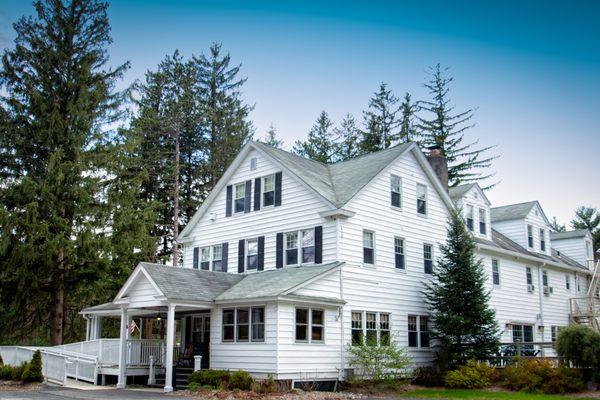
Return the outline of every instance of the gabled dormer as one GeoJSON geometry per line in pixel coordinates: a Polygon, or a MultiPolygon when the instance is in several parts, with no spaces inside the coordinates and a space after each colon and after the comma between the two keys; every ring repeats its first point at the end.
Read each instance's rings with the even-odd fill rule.
{"type": "Polygon", "coordinates": [[[499,232],[517,243],[529,251],[547,255],[551,255],[550,230],[550,224],[538,201],[528,202],[498,207],[491,208],[491,219],[492,227],[499,232]]]}
{"type": "Polygon", "coordinates": [[[591,233],[586,229],[580,229],[582,230],[577,230],[561,232],[552,232],[550,233],[553,249],[565,255],[589,269],[594,259],[593,250],[593,239],[591,233]]]}
{"type": "Polygon", "coordinates": [[[457,208],[463,213],[467,227],[475,237],[492,240],[491,231],[491,219],[490,214],[491,204],[480,186],[477,183],[473,183],[449,188],[449,194],[457,208]]]}

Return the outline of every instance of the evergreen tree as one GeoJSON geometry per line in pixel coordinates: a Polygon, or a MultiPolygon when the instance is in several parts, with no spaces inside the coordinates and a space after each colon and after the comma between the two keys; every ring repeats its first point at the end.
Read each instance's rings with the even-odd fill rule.
{"type": "Polygon", "coordinates": [[[391,89],[388,89],[386,83],[381,83],[379,89],[369,101],[368,109],[363,112],[364,124],[364,130],[361,135],[360,147],[362,153],[369,153],[388,148],[397,142],[400,137],[400,125],[401,121],[398,117],[400,110],[398,103],[399,99],[393,95],[391,89]]]}
{"type": "Polygon", "coordinates": [[[109,266],[106,227],[110,215],[101,187],[105,179],[103,159],[97,150],[97,144],[108,135],[100,127],[116,122],[120,117],[122,94],[114,91],[114,85],[127,68],[128,63],[109,70],[106,47],[111,43],[106,3],[93,0],[50,1],[35,1],[36,17],[23,17],[13,25],[16,32],[15,48],[3,52],[0,83],[6,96],[2,98],[2,135],[0,142],[3,182],[0,188],[0,256],[2,260],[0,298],[0,331],[6,334],[4,338],[48,337],[53,345],[63,342],[66,313],[69,305],[81,300],[76,297],[86,290],[90,293],[109,266]]]}
{"type": "Polygon", "coordinates": [[[550,222],[550,227],[552,231],[557,232],[565,232],[566,230],[566,228],[564,224],[560,224],[557,219],[555,215],[550,222]]]}
{"type": "Polygon", "coordinates": [[[337,148],[335,159],[338,161],[345,161],[357,157],[360,153],[359,143],[360,131],[353,116],[348,113],[341,122],[339,127],[334,128],[334,135],[336,136],[337,148]]]}
{"type": "MultiPolygon", "coordinates": [[[[425,112],[426,116],[418,116],[417,129],[421,132],[422,146],[427,147],[436,146],[440,148],[443,155],[447,158],[448,164],[449,186],[455,186],[465,183],[486,180],[494,175],[487,172],[496,156],[486,156],[492,147],[476,148],[478,141],[470,143],[465,142],[464,133],[475,126],[471,121],[475,110],[471,109],[456,113],[450,101],[449,96],[450,85],[454,79],[443,75],[448,71],[437,64],[435,68],[430,68],[430,79],[424,86],[432,97],[431,100],[418,102],[420,109],[425,112]]],[[[486,189],[492,186],[485,186],[486,189]]]]}
{"type": "Polygon", "coordinates": [[[275,128],[272,123],[266,133],[266,134],[264,139],[260,140],[263,143],[273,147],[281,149],[283,145],[283,141],[277,138],[277,133],[275,128]]]}
{"type": "Polygon", "coordinates": [[[485,275],[481,260],[476,260],[474,240],[466,228],[463,220],[458,212],[452,212],[447,230],[447,243],[441,246],[441,255],[433,274],[433,280],[425,284],[424,294],[426,303],[430,306],[433,325],[433,336],[438,342],[440,361],[448,363],[449,368],[464,364],[470,359],[482,359],[493,355],[497,351],[499,343],[498,329],[495,319],[495,311],[489,307],[490,294],[485,289],[485,275]]]}
{"type": "Polygon", "coordinates": [[[400,124],[399,142],[403,143],[410,142],[418,140],[418,133],[417,129],[415,125],[416,114],[418,110],[417,104],[413,103],[410,94],[406,93],[400,108],[401,115],[400,124]]]}
{"type": "Polygon", "coordinates": [[[309,133],[306,141],[296,141],[292,151],[301,156],[324,163],[333,163],[335,160],[336,148],[336,144],[334,140],[332,129],[333,123],[330,119],[326,111],[322,111],[309,133]]]}
{"type": "Polygon", "coordinates": [[[590,231],[592,235],[593,239],[593,245],[594,251],[600,249],[600,214],[597,209],[593,207],[582,206],[577,208],[575,212],[575,217],[572,221],[571,224],[574,229],[586,229],[590,231]]]}

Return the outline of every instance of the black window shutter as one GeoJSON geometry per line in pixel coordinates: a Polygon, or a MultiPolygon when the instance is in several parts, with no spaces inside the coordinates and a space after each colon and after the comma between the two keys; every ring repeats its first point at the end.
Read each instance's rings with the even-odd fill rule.
{"type": "Polygon", "coordinates": [[[254,185],[254,211],[256,211],[260,210],[261,204],[261,178],[259,177],[260,178],[255,178],[254,185]]]}
{"type": "Polygon", "coordinates": [[[228,270],[228,242],[224,242],[223,244],[222,242],[222,270],[223,272],[227,272],[228,270]]]}
{"type": "Polygon", "coordinates": [[[253,181],[249,180],[245,182],[245,193],[244,212],[248,214],[251,210],[251,198],[252,182],[253,181]]]}
{"type": "Polygon", "coordinates": [[[198,269],[199,259],[199,249],[198,247],[194,247],[193,250],[193,267],[194,269],[198,269]]]}
{"type": "Polygon", "coordinates": [[[260,271],[264,270],[264,250],[265,238],[264,236],[260,236],[259,238],[258,236],[258,258],[257,267],[258,271],[260,271]]]}
{"type": "Polygon", "coordinates": [[[315,264],[321,264],[322,262],[322,235],[323,231],[322,226],[316,226],[314,234],[315,238],[315,253],[314,260],[315,264]]]}
{"type": "Polygon", "coordinates": [[[282,202],[282,172],[277,172],[275,175],[275,195],[274,206],[280,206],[282,202]]]}
{"type": "Polygon", "coordinates": [[[277,233],[276,236],[276,268],[282,268],[283,266],[283,233],[277,233]]]}
{"type": "Polygon", "coordinates": [[[244,271],[245,248],[245,240],[239,240],[238,249],[238,273],[243,273],[244,271]]]}
{"type": "Polygon", "coordinates": [[[231,217],[232,213],[232,202],[233,190],[232,185],[228,185],[227,187],[226,196],[226,217],[231,217]]]}

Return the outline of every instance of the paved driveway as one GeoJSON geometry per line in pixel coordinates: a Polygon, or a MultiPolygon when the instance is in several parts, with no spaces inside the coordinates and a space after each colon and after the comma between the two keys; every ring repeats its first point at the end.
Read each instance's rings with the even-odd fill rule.
{"type": "Polygon", "coordinates": [[[158,391],[138,390],[127,389],[123,390],[111,389],[89,390],[85,390],[70,388],[43,386],[40,390],[28,391],[12,391],[0,392],[0,400],[26,399],[39,400],[37,399],[60,400],[65,400],[69,399],[80,400],[100,400],[104,399],[117,400],[159,399],[185,399],[185,397],[178,397],[168,396],[158,391]]]}

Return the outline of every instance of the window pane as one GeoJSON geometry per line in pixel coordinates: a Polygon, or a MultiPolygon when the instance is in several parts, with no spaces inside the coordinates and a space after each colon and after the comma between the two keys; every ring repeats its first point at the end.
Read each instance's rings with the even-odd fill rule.
{"type": "Polygon", "coordinates": [[[295,339],[298,341],[307,341],[308,339],[307,333],[308,329],[308,325],[296,325],[296,332],[295,339]]]}
{"type": "Polygon", "coordinates": [[[396,193],[400,193],[401,191],[401,178],[393,175],[391,177],[391,191],[396,193]]]}
{"type": "Polygon", "coordinates": [[[252,327],[252,340],[255,341],[260,341],[264,340],[264,333],[265,329],[264,324],[253,324],[252,327]]]}
{"type": "Polygon", "coordinates": [[[247,269],[251,270],[253,269],[257,269],[258,263],[258,256],[256,255],[250,255],[248,256],[247,257],[247,269]]]}
{"type": "Polygon", "coordinates": [[[246,308],[239,308],[241,309],[237,309],[237,324],[248,324],[249,320],[249,310],[246,308]]]}
{"type": "Polygon", "coordinates": [[[314,246],[314,229],[309,229],[311,230],[303,230],[302,233],[302,247],[314,246]]]}
{"type": "Polygon", "coordinates": [[[209,247],[205,247],[201,249],[201,260],[204,261],[210,261],[210,249],[209,247]]]}
{"type": "Polygon", "coordinates": [[[310,246],[312,247],[303,247],[302,250],[302,262],[305,263],[310,263],[314,262],[314,246],[310,246]]]}
{"type": "Polygon", "coordinates": [[[223,310],[223,324],[233,324],[234,322],[234,310],[232,309],[228,310],[223,310]]]}
{"type": "Polygon", "coordinates": [[[221,260],[222,258],[222,245],[215,245],[217,246],[213,246],[213,260],[221,260]]]}
{"type": "Polygon", "coordinates": [[[256,323],[265,323],[264,314],[265,313],[264,308],[260,307],[258,308],[252,308],[252,320],[253,324],[256,323]]]}
{"type": "Polygon", "coordinates": [[[324,323],[323,319],[324,317],[324,312],[321,310],[312,310],[312,324],[315,325],[323,325],[324,323]]]}
{"type": "Polygon", "coordinates": [[[286,265],[294,265],[298,263],[298,251],[297,249],[293,249],[291,250],[286,250],[286,265]]]}
{"type": "Polygon", "coordinates": [[[223,340],[226,341],[233,341],[234,339],[234,326],[232,325],[228,325],[230,326],[224,326],[223,329],[223,340]]]}
{"type": "Polygon", "coordinates": [[[247,240],[247,254],[250,255],[254,255],[258,254],[258,240],[256,239],[249,239],[251,240],[247,240]]]}
{"type": "Polygon", "coordinates": [[[263,191],[266,192],[270,192],[274,191],[274,177],[275,176],[271,175],[263,178],[263,191]]]}
{"type": "Polygon", "coordinates": [[[404,243],[403,239],[397,238],[395,238],[395,253],[400,254],[404,254],[404,243]]]}
{"type": "Polygon", "coordinates": [[[308,324],[308,309],[303,309],[297,308],[296,311],[296,323],[308,324]]]}
{"type": "Polygon", "coordinates": [[[311,341],[323,341],[323,326],[312,326],[311,331],[311,341]]]}
{"type": "Polygon", "coordinates": [[[374,247],[373,242],[373,232],[367,231],[363,231],[363,247],[369,248],[373,248],[374,247]]]}
{"type": "Polygon", "coordinates": [[[364,263],[369,264],[373,264],[374,262],[374,253],[373,249],[369,248],[364,248],[363,251],[363,259],[364,263]]]}
{"type": "Polygon", "coordinates": [[[216,261],[213,261],[213,270],[216,271],[221,271],[223,270],[222,261],[220,260],[216,261]]]}
{"type": "Polygon", "coordinates": [[[409,331],[411,332],[408,332],[408,343],[409,347],[418,347],[417,332],[413,331],[409,331]]]}
{"type": "Polygon", "coordinates": [[[298,246],[298,236],[297,232],[293,232],[291,233],[287,233],[286,236],[286,248],[288,249],[293,248],[297,248],[298,246]]]}
{"type": "Polygon", "coordinates": [[[237,325],[237,340],[240,341],[248,341],[249,339],[248,325],[237,325]]]}
{"type": "Polygon", "coordinates": [[[533,342],[533,327],[530,325],[526,325],[524,326],[523,327],[523,341],[526,342],[533,342]]]}
{"type": "Polygon", "coordinates": [[[270,206],[274,204],[274,191],[269,191],[271,192],[267,192],[263,193],[263,205],[266,206],[270,206]]]}
{"type": "Polygon", "coordinates": [[[362,337],[363,333],[362,330],[354,329],[352,329],[352,345],[360,345],[362,342],[362,337]]]}

